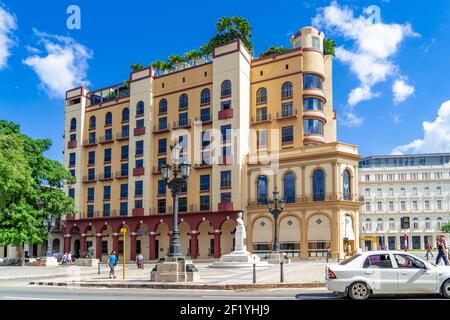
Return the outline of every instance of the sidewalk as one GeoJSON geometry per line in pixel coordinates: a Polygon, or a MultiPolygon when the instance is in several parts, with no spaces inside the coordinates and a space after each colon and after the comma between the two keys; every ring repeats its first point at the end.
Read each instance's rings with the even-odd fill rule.
{"type": "MultiPolygon", "coordinates": [[[[27,266],[0,266],[0,280],[11,280],[30,279],[37,280],[35,279],[47,278],[66,277],[73,274],[78,273],[82,274],[84,276],[98,274],[98,267],[80,267],[76,266],[62,267],[61,266],[55,267],[27,266]]],[[[101,272],[107,272],[106,265],[101,265],[101,272]]]]}

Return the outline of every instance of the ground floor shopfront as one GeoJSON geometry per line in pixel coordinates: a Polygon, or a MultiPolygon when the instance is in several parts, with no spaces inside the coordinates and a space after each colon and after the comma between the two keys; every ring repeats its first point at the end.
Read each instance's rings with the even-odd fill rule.
{"type": "Polygon", "coordinates": [[[436,248],[436,242],[441,233],[409,233],[406,238],[404,233],[389,233],[387,234],[366,234],[361,237],[361,248],[366,251],[383,250],[404,250],[406,246],[410,249],[415,250],[426,250],[426,246],[429,241],[433,249],[436,248]]]}

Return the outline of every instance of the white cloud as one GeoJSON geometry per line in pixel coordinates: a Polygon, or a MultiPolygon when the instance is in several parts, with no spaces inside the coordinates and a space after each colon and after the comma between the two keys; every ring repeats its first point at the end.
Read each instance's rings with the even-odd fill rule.
{"type": "Polygon", "coordinates": [[[407,84],[404,79],[397,79],[394,83],[392,87],[392,89],[394,96],[394,104],[398,104],[406,100],[409,96],[413,94],[415,90],[414,87],[407,84]]]}
{"type": "Polygon", "coordinates": [[[17,28],[17,24],[16,19],[13,15],[4,9],[0,5],[0,70],[4,69],[7,65],[7,61],[11,54],[10,49],[17,43],[13,39],[13,31],[17,28]]]}
{"type": "Polygon", "coordinates": [[[352,41],[353,46],[350,50],[341,46],[336,48],[336,58],[350,67],[351,72],[356,75],[360,83],[359,87],[351,91],[348,97],[348,105],[353,106],[364,100],[369,100],[379,95],[372,92],[372,87],[378,83],[384,82],[390,77],[394,76],[398,73],[398,67],[393,60],[394,55],[396,54],[401,43],[406,37],[419,36],[412,29],[411,24],[382,23],[371,23],[372,19],[370,16],[355,16],[353,10],[345,6],[341,6],[334,0],[329,6],[319,9],[317,14],[313,20],[313,24],[319,28],[327,30],[334,35],[341,36],[346,40],[352,41]]]}
{"type": "Polygon", "coordinates": [[[347,111],[346,112],[343,118],[339,119],[341,120],[340,123],[345,126],[350,127],[360,127],[363,122],[363,118],[358,116],[354,114],[352,110],[351,109],[347,111]]]}
{"type": "Polygon", "coordinates": [[[86,86],[90,84],[86,77],[88,67],[88,61],[92,56],[92,51],[86,47],[78,43],[73,38],[44,33],[34,29],[34,33],[39,39],[39,43],[43,45],[44,56],[41,56],[38,49],[31,47],[27,48],[31,55],[22,62],[32,68],[38,76],[44,89],[50,97],[59,98],[63,98],[67,90],[81,85],[86,86]]]}
{"type": "Polygon", "coordinates": [[[424,137],[420,139],[417,139],[407,144],[399,146],[393,149],[392,154],[415,153],[431,153],[450,152],[450,100],[442,104],[438,112],[436,119],[432,122],[424,121],[423,123],[424,137]]]}

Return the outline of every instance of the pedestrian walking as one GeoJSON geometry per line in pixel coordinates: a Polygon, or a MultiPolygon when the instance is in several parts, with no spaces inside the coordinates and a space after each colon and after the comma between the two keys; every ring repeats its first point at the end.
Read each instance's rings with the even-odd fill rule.
{"type": "Polygon", "coordinates": [[[64,254],[61,260],[61,266],[66,266],[67,268],[68,261],[68,257],[67,252],[65,253],[64,254]]]}
{"type": "Polygon", "coordinates": [[[117,266],[117,259],[115,251],[112,251],[108,259],[108,264],[110,269],[109,278],[116,278],[115,273],[115,269],[114,271],[116,264],[117,266]]]}
{"type": "Polygon", "coordinates": [[[436,258],[436,265],[439,265],[441,259],[443,259],[446,266],[448,266],[447,251],[447,247],[445,241],[444,236],[441,235],[437,243],[438,254],[436,258]]]}
{"type": "Polygon", "coordinates": [[[67,256],[67,260],[69,266],[70,265],[72,264],[72,255],[70,251],[67,256]]]}
{"type": "Polygon", "coordinates": [[[432,247],[430,242],[428,241],[427,240],[426,247],[426,254],[425,256],[428,261],[429,259],[429,255],[431,255],[431,257],[434,257],[432,250],[432,247]]]}

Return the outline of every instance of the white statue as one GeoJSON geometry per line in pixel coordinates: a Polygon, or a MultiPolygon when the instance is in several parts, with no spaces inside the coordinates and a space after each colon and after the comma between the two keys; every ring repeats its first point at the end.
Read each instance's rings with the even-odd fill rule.
{"type": "Polygon", "coordinates": [[[246,246],[246,231],[244,221],[242,218],[243,215],[242,212],[239,212],[236,221],[237,222],[235,236],[235,251],[247,251],[246,246]]]}

